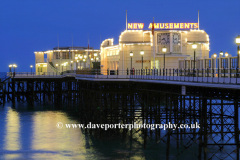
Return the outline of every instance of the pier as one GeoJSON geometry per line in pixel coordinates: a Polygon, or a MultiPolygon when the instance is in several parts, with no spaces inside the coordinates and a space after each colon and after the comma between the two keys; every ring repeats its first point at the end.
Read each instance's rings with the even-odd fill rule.
{"type": "Polygon", "coordinates": [[[17,103],[26,103],[33,107],[35,103],[46,104],[51,104],[60,109],[74,108],[81,116],[81,122],[86,124],[90,123],[113,124],[122,123],[130,124],[134,123],[163,124],[171,123],[180,124],[189,124],[200,123],[200,129],[186,129],[168,130],[164,131],[160,129],[153,130],[145,129],[134,129],[132,130],[120,129],[108,131],[98,130],[84,131],[96,136],[107,134],[123,136],[129,139],[129,145],[138,145],[144,148],[151,147],[152,142],[166,145],[166,152],[164,152],[166,159],[171,159],[169,155],[175,155],[175,158],[180,158],[187,154],[191,154],[198,159],[230,159],[239,160],[239,108],[240,97],[239,93],[240,85],[240,78],[236,75],[217,77],[198,76],[160,75],[135,75],[131,74],[121,75],[98,74],[98,72],[94,74],[77,74],[73,73],[37,75],[29,73],[15,73],[1,82],[0,94],[1,96],[1,104],[8,102],[17,103]]]}

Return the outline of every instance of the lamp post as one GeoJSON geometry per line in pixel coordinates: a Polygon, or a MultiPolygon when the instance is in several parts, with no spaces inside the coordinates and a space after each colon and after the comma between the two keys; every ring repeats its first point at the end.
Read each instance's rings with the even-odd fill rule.
{"type": "Polygon", "coordinates": [[[80,70],[81,68],[81,62],[83,58],[82,54],[79,58],[80,58],[80,70]]]}
{"type": "Polygon", "coordinates": [[[13,65],[11,63],[9,66],[9,72],[12,72],[12,69],[13,65]]]}
{"type": "Polygon", "coordinates": [[[33,65],[30,65],[31,71],[31,75],[32,73],[32,71],[33,65]]]}
{"type": "MultiPolygon", "coordinates": [[[[214,52],[213,56],[215,59],[215,67],[213,63],[212,64],[213,66],[212,67],[214,73],[214,69],[216,66],[216,62],[217,54],[215,53],[214,52]]],[[[219,71],[219,70],[218,69],[218,71],[219,71]]]]}
{"type": "Polygon", "coordinates": [[[193,51],[194,49],[194,67],[193,68],[195,72],[195,66],[196,54],[197,44],[193,43],[192,46],[193,51]]]}
{"type": "MultiPolygon", "coordinates": [[[[86,61],[86,59],[83,59],[84,65],[86,61]]],[[[85,66],[85,65],[84,66],[85,66]]]]}
{"type": "Polygon", "coordinates": [[[240,35],[236,37],[235,41],[238,47],[237,48],[237,68],[239,68],[239,61],[240,47],[239,49],[240,43],[240,35]]]}
{"type": "Polygon", "coordinates": [[[85,61],[83,62],[85,62],[84,67],[87,68],[87,55],[82,56],[84,57],[85,61]]]}
{"type": "Polygon", "coordinates": [[[96,61],[97,53],[94,53],[95,63],[96,61]]]}
{"type": "Polygon", "coordinates": [[[71,70],[73,70],[73,61],[71,61],[71,70]]]}
{"type": "Polygon", "coordinates": [[[162,49],[162,50],[164,57],[164,64],[163,62],[164,66],[164,70],[165,68],[165,55],[167,51],[167,48],[164,46],[162,49]]]}
{"type": "Polygon", "coordinates": [[[133,52],[131,50],[130,54],[131,60],[131,70],[132,68],[132,62],[133,52]]]}
{"type": "Polygon", "coordinates": [[[62,65],[62,74],[63,72],[63,68],[64,64],[60,64],[62,65]]]}
{"type": "Polygon", "coordinates": [[[142,49],[140,52],[140,55],[142,55],[142,70],[143,68],[143,59],[144,51],[142,49]]]}
{"type": "Polygon", "coordinates": [[[15,71],[17,67],[17,66],[18,65],[14,64],[12,65],[14,69],[14,74],[15,72],[15,71]]]}

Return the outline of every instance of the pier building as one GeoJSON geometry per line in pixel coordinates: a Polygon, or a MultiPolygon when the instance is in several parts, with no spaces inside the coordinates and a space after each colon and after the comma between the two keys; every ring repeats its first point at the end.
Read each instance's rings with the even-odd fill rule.
{"type": "Polygon", "coordinates": [[[101,45],[101,64],[103,70],[113,70],[120,69],[118,70],[137,69],[158,69],[163,68],[167,69],[174,68],[207,68],[208,64],[204,63],[204,59],[208,59],[210,50],[209,45],[210,44],[209,35],[203,30],[198,30],[198,23],[176,23],[167,23],[163,25],[160,23],[155,23],[153,28],[151,23],[146,31],[144,28],[144,24],[142,23],[138,24],[130,23],[127,29],[120,34],[119,39],[119,44],[114,45],[114,39],[110,38],[103,41],[101,45]]]}
{"type": "Polygon", "coordinates": [[[52,49],[54,50],[40,51],[33,52],[35,53],[35,64],[36,74],[39,75],[45,74],[47,72],[56,73],[61,73],[67,71],[85,69],[89,69],[93,67],[93,63],[95,62],[99,62],[100,60],[100,50],[95,49],[86,47],[56,47],[52,49]]]}

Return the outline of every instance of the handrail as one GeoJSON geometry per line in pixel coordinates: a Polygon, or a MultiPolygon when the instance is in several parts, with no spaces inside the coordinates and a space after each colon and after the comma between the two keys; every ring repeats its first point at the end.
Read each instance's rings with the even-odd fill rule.
{"type": "Polygon", "coordinates": [[[40,74],[32,72],[8,72],[8,76],[16,78],[32,77],[30,78],[39,77],[57,77],[59,78],[67,76],[73,76],[77,78],[84,78],[107,79],[133,79],[156,80],[160,80],[181,81],[203,83],[211,83],[234,84],[240,84],[240,68],[233,68],[229,69],[225,68],[218,68],[196,69],[173,69],[169,68],[167,69],[138,69],[116,70],[109,70],[111,69],[103,70],[95,69],[87,70],[79,70],[72,72],[57,73],[49,72],[45,72],[40,74]]]}

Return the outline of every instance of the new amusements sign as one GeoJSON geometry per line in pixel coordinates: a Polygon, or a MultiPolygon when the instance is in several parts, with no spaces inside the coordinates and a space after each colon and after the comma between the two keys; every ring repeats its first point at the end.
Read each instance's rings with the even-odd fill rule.
{"type": "MultiPolygon", "coordinates": [[[[161,29],[159,30],[169,29],[178,30],[178,29],[182,30],[187,29],[198,29],[199,26],[198,23],[154,23],[154,29],[161,29]]],[[[128,29],[141,29],[139,30],[144,29],[144,23],[128,23],[128,29]]],[[[153,23],[151,23],[148,25],[148,29],[152,29],[153,27],[153,23]]]]}

